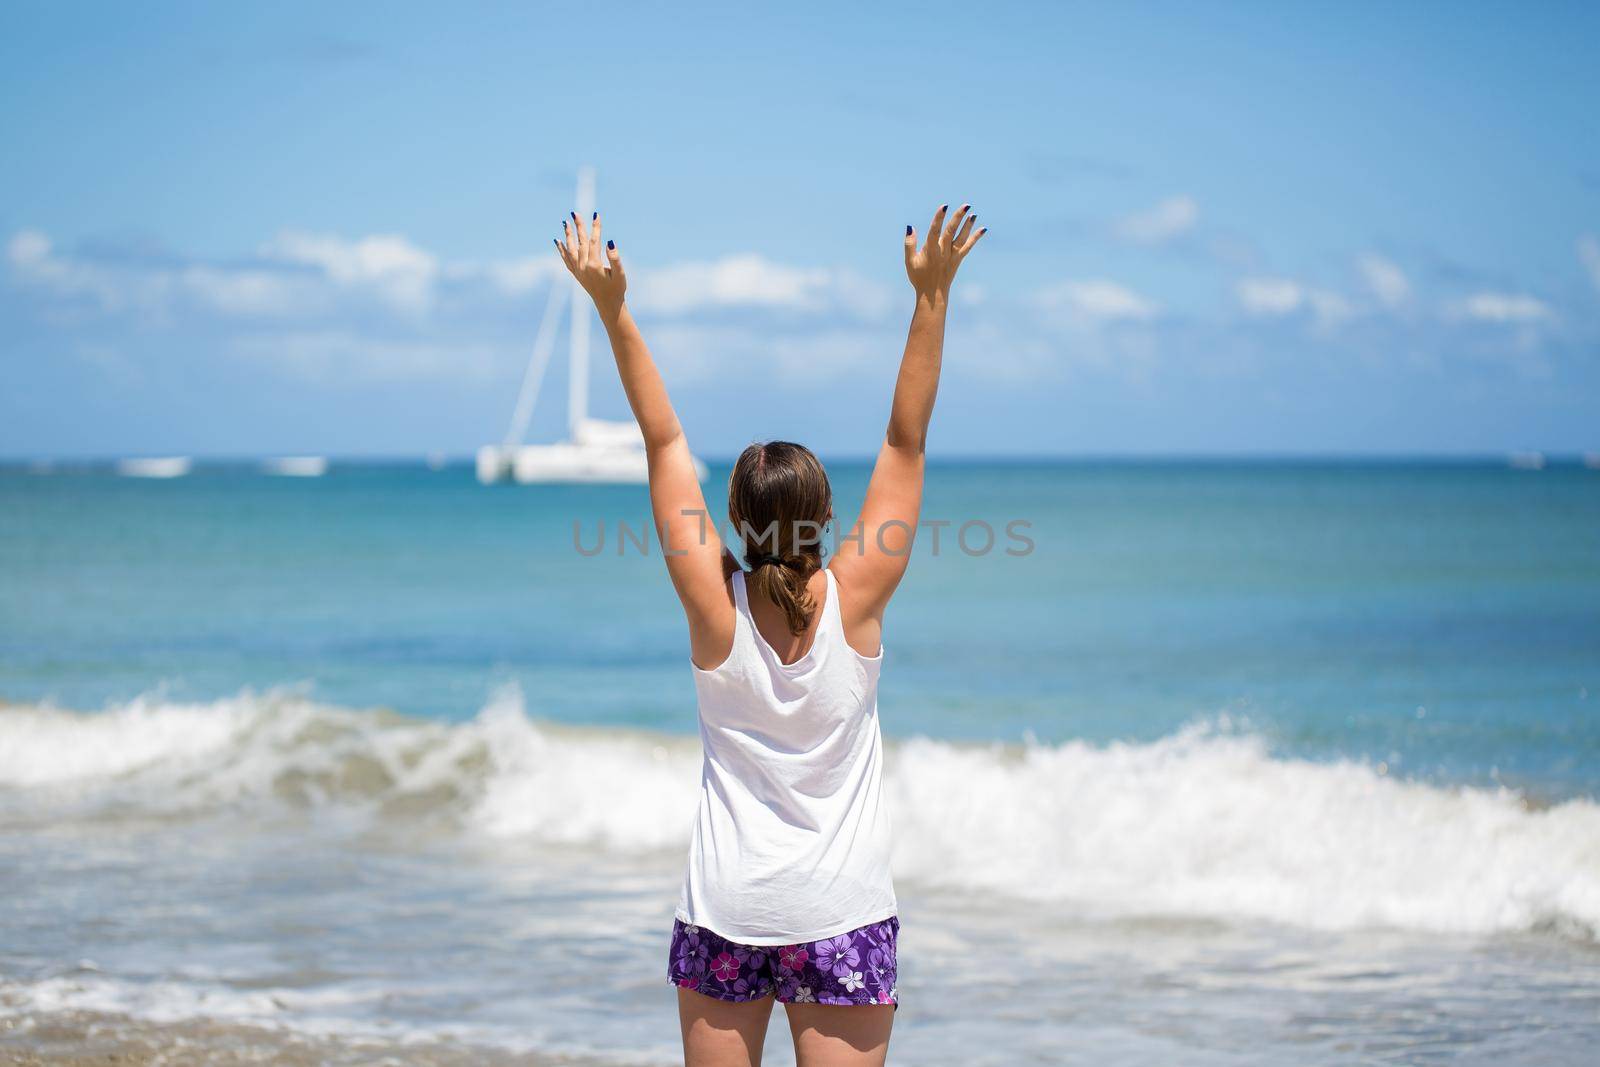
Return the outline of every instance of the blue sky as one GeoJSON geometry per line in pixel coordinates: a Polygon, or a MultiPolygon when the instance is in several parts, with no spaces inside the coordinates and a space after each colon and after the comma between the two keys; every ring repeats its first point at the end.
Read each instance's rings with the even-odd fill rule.
{"type": "MultiPolygon", "coordinates": [[[[631,296],[699,452],[720,457],[759,437],[795,437],[831,454],[869,453],[881,434],[910,300],[900,265],[900,235],[942,200],[970,200],[992,232],[961,278],[932,448],[945,454],[1434,453],[1600,450],[1600,70],[1595,5],[877,5],[699,6],[113,5],[10,3],[0,10],[0,373],[0,456],[466,453],[503,432],[555,265],[548,248],[581,162],[599,167],[601,206],[630,266],[631,296]]],[[[559,435],[564,373],[553,367],[531,438],[559,435]]],[[[596,360],[596,413],[623,411],[612,371],[596,360]]]]}

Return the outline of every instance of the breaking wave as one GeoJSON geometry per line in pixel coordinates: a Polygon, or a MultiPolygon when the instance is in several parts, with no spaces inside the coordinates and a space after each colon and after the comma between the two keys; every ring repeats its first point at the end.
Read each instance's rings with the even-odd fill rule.
{"type": "MultiPolygon", "coordinates": [[[[1332,930],[1371,926],[1479,934],[1545,929],[1586,939],[1600,938],[1600,806],[1584,798],[1541,809],[1513,790],[1442,786],[1395,779],[1364,763],[1275,759],[1258,737],[1198,726],[1149,744],[969,745],[920,738],[890,743],[886,779],[895,831],[895,872],[904,884],[1059,903],[1077,915],[1257,920],[1332,930]]],[[[507,690],[468,722],[451,723],[323,705],[291,692],[247,693],[204,705],[142,699],[89,714],[36,705],[0,706],[0,833],[68,820],[229,818],[275,812],[302,813],[328,825],[401,822],[408,829],[634,852],[684,848],[692,820],[701,761],[696,738],[560,726],[528,718],[516,692],[507,690]]]]}

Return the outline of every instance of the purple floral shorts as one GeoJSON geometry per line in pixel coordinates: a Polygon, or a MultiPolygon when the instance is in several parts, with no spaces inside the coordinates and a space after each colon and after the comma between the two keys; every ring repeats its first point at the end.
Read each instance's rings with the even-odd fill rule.
{"type": "Polygon", "coordinates": [[[668,977],[674,984],[725,1001],[751,1001],[775,994],[779,1002],[855,1005],[886,1004],[897,1005],[896,970],[897,916],[831,938],[782,946],[752,946],[730,941],[706,928],[674,921],[669,958],[668,977]]]}

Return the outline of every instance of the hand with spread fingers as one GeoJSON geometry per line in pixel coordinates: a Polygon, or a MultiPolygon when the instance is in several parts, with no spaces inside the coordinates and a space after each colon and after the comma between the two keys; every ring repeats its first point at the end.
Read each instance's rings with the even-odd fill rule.
{"type": "Polygon", "coordinates": [[[943,205],[935,212],[924,245],[919,249],[914,228],[907,225],[904,246],[907,275],[919,296],[946,295],[957,271],[964,258],[987,232],[987,228],[973,229],[978,217],[970,211],[970,205],[964,204],[947,220],[948,205],[943,205]]]}
{"type": "Polygon", "coordinates": [[[564,264],[590,296],[603,318],[616,315],[621,309],[625,299],[626,279],[614,241],[602,243],[601,235],[602,225],[597,212],[592,217],[590,225],[585,226],[575,212],[563,222],[563,239],[556,239],[555,244],[564,264]]]}

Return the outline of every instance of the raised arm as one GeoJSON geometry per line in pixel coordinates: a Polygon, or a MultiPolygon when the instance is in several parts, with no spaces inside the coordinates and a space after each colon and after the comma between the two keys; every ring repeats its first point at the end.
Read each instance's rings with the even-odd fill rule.
{"type": "Polygon", "coordinates": [[[960,264],[987,230],[975,229],[976,217],[965,204],[946,221],[947,204],[936,211],[923,246],[919,250],[914,229],[908,225],[904,242],[906,271],[917,297],[894,394],[888,429],[869,483],[856,536],[843,541],[831,564],[843,592],[840,601],[848,638],[858,650],[870,655],[880,646],[882,615],[907,567],[919,517],[924,475],[926,439],[938,386],[950,289],[960,264]]]}
{"type": "Polygon", "coordinates": [[[709,516],[690,450],[658,369],[625,303],[626,278],[614,241],[601,241],[601,222],[597,213],[587,227],[574,213],[556,244],[564,264],[593,299],[608,336],[625,393],[645,440],[653,518],[662,542],[669,574],[689,621],[692,660],[709,668],[726,656],[733,640],[734,611],[726,580],[724,554],[716,523],[709,516]]]}

